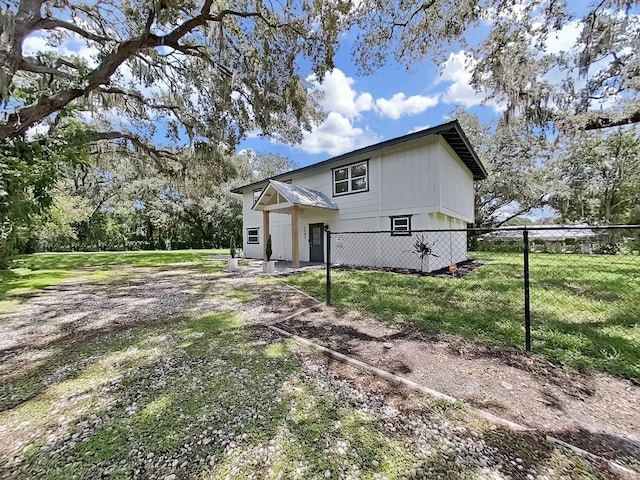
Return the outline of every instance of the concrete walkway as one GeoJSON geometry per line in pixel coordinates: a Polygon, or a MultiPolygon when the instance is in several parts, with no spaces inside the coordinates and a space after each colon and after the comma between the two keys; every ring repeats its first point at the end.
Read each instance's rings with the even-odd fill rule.
{"type": "MultiPolygon", "coordinates": [[[[237,273],[242,275],[259,276],[273,276],[290,275],[296,273],[315,270],[323,270],[326,268],[326,264],[313,262],[300,262],[300,268],[294,268],[291,261],[275,261],[275,273],[268,274],[263,272],[262,268],[263,260],[253,259],[244,259],[240,258],[237,273]]],[[[231,257],[220,255],[215,257],[218,259],[228,259],[231,257]]]]}

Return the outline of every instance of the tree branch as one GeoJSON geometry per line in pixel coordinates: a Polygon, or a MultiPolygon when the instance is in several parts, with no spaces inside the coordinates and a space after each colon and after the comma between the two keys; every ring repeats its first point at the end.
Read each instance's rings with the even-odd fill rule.
{"type": "Polygon", "coordinates": [[[72,75],[55,68],[37,64],[31,62],[23,58],[20,63],[18,69],[19,70],[42,74],[47,74],[60,77],[65,78],[72,81],[75,77],[72,75]]]}
{"type": "Polygon", "coordinates": [[[406,21],[402,22],[395,22],[392,24],[392,28],[399,27],[403,28],[407,27],[412,20],[421,12],[425,12],[435,4],[435,0],[430,0],[429,2],[425,2],[418,8],[414,11],[406,21]]]}
{"type": "MultiPolygon", "coordinates": [[[[94,90],[100,86],[109,83],[111,77],[124,62],[142,50],[168,44],[179,45],[179,40],[198,27],[210,22],[220,22],[227,16],[235,16],[243,18],[258,18],[274,29],[277,25],[270,23],[260,12],[242,12],[226,9],[212,15],[207,13],[199,14],[188,20],[164,36],[158,36],[147,32],[143,36],[123,42],[103,59],[99,66],[92,71],[84,88],[72,88],[60,91],[50,96],[41,96],[35,103],[7,116],[6,120],[0,123],[0,139],[24,134],[28,128],[64,107],[74,100],[94,90]]],[[[37,0],[23,0],[32,3],[37,0]]],[[[38,0],[41,5],[43,0],[38,0]]]]}
{"type": "Polygon", "coordinates": [[[584,130],[594,130],[627,125],[638,123],[640,123],[640,109],[638,109],[623,118],[617,119],[612,119],[608,117],[600,116],[589,119],[584,126],[584,130]]]}
{"type": "Polygon", "coordinates": [[[163,110],[167,110],[175,112],[179,110],[180,107],[163,104],[155,104],[151,102],[141,94],[137,92],[127,91],[117,87],[107,87],[105,88],[99,88],[97,91],[101,93],[108,94],[121,95],[133,98],[148,107],[154,109],[163,110]]]}
{"type": "Polygon", "coordinates": [[[57,19],[51,18],[40,18],[34,25],[35,29],[50,30],[59,28],[71,31],[85,38],[102,44],[110,41],[110,39],[87,31],[72,23],[57,19]]]}
{"type": "Polygon", "coordinates": [[[128,141],[136,147],[155,157],[173,158],[175,157],[174,153],[168,150],[158,149],[147,144],[134,135],[126,132],[114,131],[108,132],[90,132],[85,138],[88,143],[91,143],[99,141],[124,140],[128,141]]]}

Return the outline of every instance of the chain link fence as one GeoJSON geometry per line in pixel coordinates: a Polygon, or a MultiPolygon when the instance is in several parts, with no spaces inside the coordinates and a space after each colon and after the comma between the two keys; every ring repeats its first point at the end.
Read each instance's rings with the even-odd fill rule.
{"type": "MultiPolygon", "coordinates": [[[[363,306],[395,318],[416,320],[427,326],[473,337],[518,337],[527,350],[532,349],[532,324],[534,334],[533,341],[543,342],[547,348],[570,351],[572,347],[567,342],[591,342],[600,356],[620,356],[620,349],[637,350],[638,323],[640,319],[640,226],[561,226],[557,225],[490,229],[354,232],[327,232],[327,304],[363,306]]],[[[640,365],[631,366],[640,374],[640,365]]]]}

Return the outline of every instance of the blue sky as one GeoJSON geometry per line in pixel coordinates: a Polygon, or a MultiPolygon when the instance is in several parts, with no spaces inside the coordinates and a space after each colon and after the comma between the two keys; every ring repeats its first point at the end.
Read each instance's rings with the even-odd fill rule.
{"type": "MultiPolygon", "coordinates": [[[[350,54],[352,35],[344,35],[335,61],[336,69],[327,76],[319,87],[326,94],[322,105],[327,113],[326,121],[306,134],[301,144],[292,146],[275,143],[268,139],[251,136],[242,142],[239,148],[280,154],[291,159],[299,166],[305,166],[365,146],[445,122],[456,105],[462,105],[468,112],[477,114],[483,121],[490,122],[501,115],[502,109],[500,104],[482,104],[486,96],[481,92],[476,92],[470,85],[470,60],[463,49],[452,48],[446,60],[440,66],[428,61],[411,65],[410,70],[392,60],[383,68],[367,76],[359,75],[350,54]]],[[[574,22],[569,24],[557,35],[551,36],[547,42],[547,52],[556,52],[565,49],[575,41],[579,33],[578,24],[574,22]]]]}
{"type": "Polygon", "coordinates": [[[290,158],[300,167],[365,146],[445,122],[455,106],[460,103],[468,110],[488,121],[500,113],[499,107],[494,105],[481,106],[483,95],[475,92],[469,85],[470,73],[465,67],[466,57],[464,51],[452,52],[442,67],[442,76],[438,66],[430,62],[412,65],[411,71],[392,61],[383,68],[368,76],[359,76],[350,54],[349,39],[345,38],[335,60],[336,69],[326,76],[322,84],[315,82],[324,93],[323,105],[328,119],[305,135],[303,142],[294,146],[275,143],[268,139],[251,136],[240,144],[240,149],[250,148],[254,150],[280,154],[290,158]]]}

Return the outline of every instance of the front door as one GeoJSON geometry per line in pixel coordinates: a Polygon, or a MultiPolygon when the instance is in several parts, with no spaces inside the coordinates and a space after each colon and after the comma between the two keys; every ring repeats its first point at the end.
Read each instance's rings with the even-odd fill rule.
{"type": "Polygon", "coordinates": [[[324,223],[320,223],[316,224],[309,224],[309,238],[310,254],[309,256],[310,262],[324,262],[324,223]]]}

